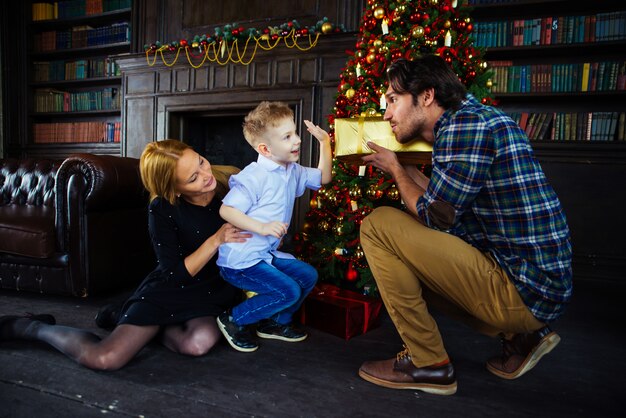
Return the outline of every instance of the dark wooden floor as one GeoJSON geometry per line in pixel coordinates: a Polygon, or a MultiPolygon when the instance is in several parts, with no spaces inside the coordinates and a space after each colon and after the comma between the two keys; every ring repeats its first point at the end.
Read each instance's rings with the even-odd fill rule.
{"type": "MultiPolygon", "coordinates": [[[[200,358],[190,358],[172,353],[154,342],[126,367],[116,372],[95,372],[80,367],[47,346],[13,342],[0,343],[0,417],[93,417],[112,416],[177,417],[227,417],[250,416],[275,417],[449,417],[453,416],[472,417],[601,417],[618,416],[623,404],[622,373],[626,373],[626,311],[623,307],[623,289],[579,283],[575,288],[574,301],[564,317],[553,326],[563,338],[561,344],[530,373],[515,381],[504,381],[485,371],[484,360],[499,350],[499,342],[476,334],[463,326],[438,316],[446,346],[457,370],[459,387],[457,395],[446,397],[381,388],[361,380],[356,373],[363,360],[393,357],[401,347],[401,342],[388,318],[384,319],[381,327],[347,342],[314,329],[306,342],[293,344],[266,340],[257,352],[246,354],[236,352],[223,342],[208,355],[200,358]]],[[[89,328],[102,335],[92,321],[99,306],[111,300],[106,298],[84,300],[5,291],[0,291],[0,315],[28,312],[50,312],[62,324],[89,328]]]]}

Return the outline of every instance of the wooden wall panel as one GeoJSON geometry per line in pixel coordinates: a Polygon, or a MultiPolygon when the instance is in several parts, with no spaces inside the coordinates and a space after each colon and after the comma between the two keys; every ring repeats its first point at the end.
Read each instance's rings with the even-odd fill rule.
{"type": "Polygon", "coordinates": [[[164,70],[157,73],[157,91],[161,93],[172,92],[172,70],[164,70]]]}
{"type": "Polygon", "coordinates": [[[175,86],[174,90],[177,92],[186,92],[190,91],[190,86],[191,68],[178,68],[174,70],[174,74],[175,86]]]}
{"type": "Polygon", "coordinates": [[[148,98],[128,98],[124,100],[124,121],[123,126],[125,130],[124,137],[133,139],[123,142],[123,155],[139,158],[146,144],[154,140],[154,99],[150,97],[148,98]]]}
{"type": "Polygon", "coordinates": [[[192,90],[196,91],[203,90],[207,90],[209,86],[209,67],[203,67],[196,69],[193,73],[193,86],[192,90]]]}
{"type": "Polygon", "coordinates": [[[125,96],[131,96],[137,94],[153,93],[155,90],[155,72],[145,72],[147,73],[133,74],[128,76],[125,80],[126,84],[125,96]]]}
{"type": "Polygon", "coordinates": [[[350,31],[358,31],[361,13],[367,0],[231,0],[227,1],[185,0],[134,0],[133,52],[143,52],[143,44],[149,44],[157,41],[169,42],[183,38],[190,39],[196,35],[213,34],[215,27],[236,23],[248,28],[255,27],[259,29],[280,24],[294,19],[303,25],[313,25],[324,17],[337,24],[342,24],[350,31]]]}

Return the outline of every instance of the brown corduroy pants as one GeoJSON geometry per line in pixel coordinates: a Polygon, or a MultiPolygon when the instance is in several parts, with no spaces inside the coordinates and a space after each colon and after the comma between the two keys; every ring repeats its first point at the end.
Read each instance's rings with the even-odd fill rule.
{"type": "Polygon", "coordinates": [[[478,250],[456,236],[426,227],[410,215],[395,208],[379,207],[363,220],[360,234],[361,244],[387,310],[403,341],[410,351],[414,365],[422,367],[443,361],[448,357],[437,325],[428,309],[433,308],[464,322],[483,334],[495,336],[501,333],[510,336],[516,333],[527,333],[541,328],[544,324],[535,318],[523,302],[514,285],[492,256],[478,250]]]}

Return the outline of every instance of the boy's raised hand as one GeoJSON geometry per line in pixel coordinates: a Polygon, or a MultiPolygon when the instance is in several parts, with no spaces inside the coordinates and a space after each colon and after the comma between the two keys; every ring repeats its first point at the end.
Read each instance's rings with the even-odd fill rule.
{"type": "Polygon", "coordinates": [[[320,143],[324,143],[326,141],[330,141],[330,138],[327,132],[323,129],[317,125],[313,124],[312,122],[308,120],[304,120],[304,124],[306,125],[307,129],[307,131],[313,135],[320,143]]]}

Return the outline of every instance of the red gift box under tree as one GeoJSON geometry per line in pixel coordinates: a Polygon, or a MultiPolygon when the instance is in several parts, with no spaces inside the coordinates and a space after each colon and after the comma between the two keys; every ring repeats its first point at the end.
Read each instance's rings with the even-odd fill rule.
{"type": "Polygon", "coordinates": [[[369,297],[353,291],[342,289],[330,284],[322,284],[315,287],[308,296],[301,308],[301,322],[305,325],[327,332],[347,340],[355,336],[363,334],[379,325],[379,316],[382,305],[381,299],[369,297]]]}

